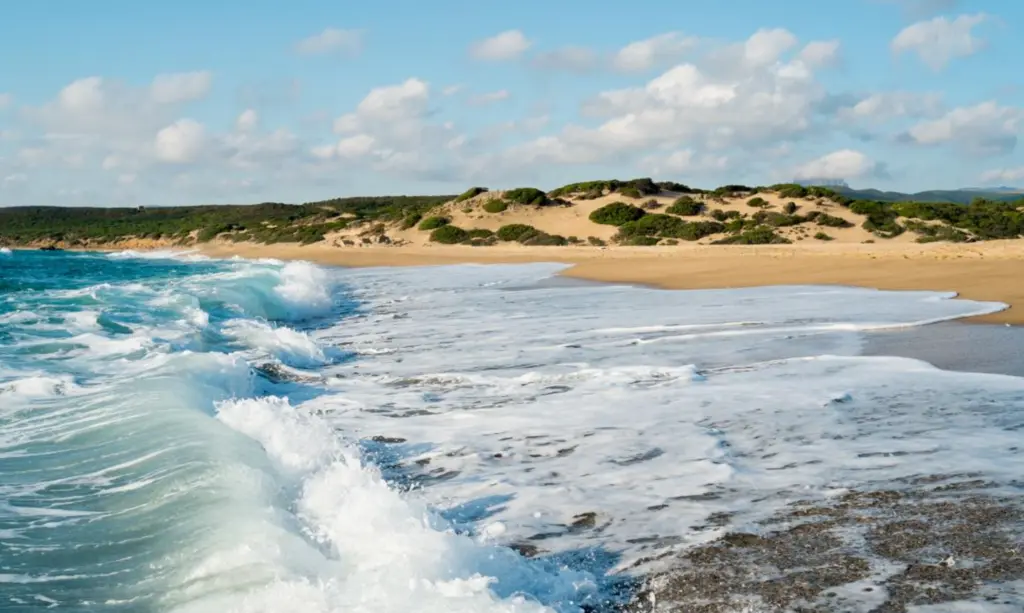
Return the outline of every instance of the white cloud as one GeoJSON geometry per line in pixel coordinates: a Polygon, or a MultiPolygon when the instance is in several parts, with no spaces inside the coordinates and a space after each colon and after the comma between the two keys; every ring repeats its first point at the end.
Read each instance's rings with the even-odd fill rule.
{"type": "Polygon", "coordinates": [[[986,155],[1004,153],[1014,150],[1024,117],[1024,109],[1001,106],[996,101],[988,101],[974,106],[955,108],[937,119],[920,122],[913,126],[902,136],[903,140],[920,145],[929,145],[952,144],[977,154],[986,155]]]}
{"type": "Polygon", "coordinates": [[[185,73],[163,74],[155,77],[150,87],[150,94],[155,102],[159,104],[171,104],[196,100],[204,98],[209,92],[212,84],[212,74],[208,71],[198,71],[185,73]]]}
{"type": "Polygon", "coordinates": [[[374,88],[367,95],[357,106],[356,112],[359,116],[378,120],[397,119],[422,115],[426,110],[429,97],[429,87],[427,83],[417,78],[411,78],[398,85],[374,88]]]}
{"type": "Polygon", "coordinates": [[[492,92],[476,95],[469,98],[468,102],[473,105],[482,106],[509,99],[511,95],[508,90],[503,89],[492,92]]]}
{"type": "Polygon", "coordinates": [[[259,119],[258,113],[253,109],[247,109],[240,114],[236,120],[236,129],[240,131],[247,132],[252,130],[257,126],[259,119]]]}
{"type": "Polygon", "coordinates": [[[783,56],[796,46],[796,38],[784,30],[760,30],[743,42],[714,50],[690,63],[679,64],[648,82],[646,86],[605,92],[584,104],[584,114],[605,120],[596,127],[570,125],[556,135],[546,136],[515,146],[499,162],[507,164],[524,164],[548,162],[581,164],[633,154],[654,148],[693,149],[702,153],[719,151],[736,146],[744,148],[772,145],[801,137],[816,125],[826,90],[815,80],[813,68],[796,58],[787,61],[783,56]]]}
{"type": "Polygon", "coordinates": [[[640,167],[642,171],[654,176],[677,176],[689,173],[713,174],[723,172],[729,168],[730,160],[728,156],[722,155],[699,154],[691,148],[674,151],[666,156],[647,156],[640,161],[640,167]]]}
{"type": "Polygon", "coordinates": [[[810,161],[796,168],[794,172],[794,178],[800,180],[844,180],[862,178],[879,172],[879,166],[863,153],[849,149],[843,149],[825,155],[821,157],[810,161]]]}
{"type": "Polygon", "coordinates": [[[520,30],[509,30],[483,40],[473,43],[470,48],[470,56],[475,59],[485,61],[505,61],[519,58],[532,44],[520,30]]]}
{"type": "Polygon", "coordinates": [[[8,175],[3,178],[3,184],[6,186],[21,183],[27,182],[28,178],[25,174],[21,173],[16,173],[8,175]]]}
{"type": "Polygon", "coordinates": [[[363,43],[363,37],[361,32],[357,30],[348,30],[333,28],[327,28],[321,32],[299,41],[295,46],[296,52],[306,55],[315,55],[339,52],[350,54],[356,54],[361,51],[363,43]]]}
{"type": "Polygon", "coordinates": [[[154,147],[157,158],[162,161],[177,164],[188,163],[196,160],[201,152],[206,141],[206,134],[204,126],[193,119],[181,119],[160,130],[156,135],[154,147]]]}
{"type": "Polygon", "coordinates": [[[586,72],[596,68],[600,60],[599,54],[590,48],[579,46],[567,46],[555,50],[538,53],[532,58],[531,63],[537,69],[573,72],[586,72]]]}
{"type": "Polygon", "coordinates": [[[937,93],[925,93],[898,91],[871,94],[861,99],[852,105],[840,108],[838,112],[839,117],[844,119],[873,121],[880,122],[898,118],[922,118],[940,114],[942,107],[942,95],[937,93]]]}
{"type": "Polygon", "coordinates": [[[1024,167],[1015,167],[1013,168],[1004,168],[991,170],[984,172],[981,176],[981,180],[986,183],[995,183],[1000,184],[1024,182],[1024,167]]]}
{"type": "Polygon", "coordinates": [[[442,89],[442,95],[448,97],[452,96],[458,93],[464,89],[464,86],[460,84],[454,84],[446,87],[442,89]]]}
{"type": "Polygon", "coordinates": [[[4,110],[13,104],[14,98],[12,94],[8,93],[4,93],[0,92],[0,110],[4,110]]]}
{"type": "Polygon", "coordinates": [[[798,41],[792,33],[781,28],[761,29],[754,33],[744,44],[744,56],[747,61],[755,65],[766,65],[776,62],[782,54],[796,45],[798,41]]]}
{"type": "Polygon", "coordinates": [[[836,40],[828,41],[813,41],[807,44],[799,53],[798,58],[808,65],[814,68],[830,66],[836,65],[839,60],[840,42],[836,40]]]}
{"type": "Polygon", "coordinates": [[[376,139],[371,136],[363,134],[341,139],[337,145],[336,150],[337,155],[347,158],[355,158],[362,157],[370,153],[376,143],[376,139]]]}
{"type": "Polygon", "coordinates": [[[612,65],[615,69],[625,72],[644,72],[663,64],[674,62],[696,47],[699,40],[693,37],[686,37],[677,32],[670,32],[647,39],[630,43],[617,52],[612,59],[612,65]]]}
{"type": "Polygon", "coordinates": [[[927,65],[937,71],[943,69],[951,60],[975,54],[985,46],[985,41],[973,35],[973,29],[988,18],[983,13],[972,15],[961,15],[952,20],[945,17],[936,17],[932,19],[918,22],[908,26],[898,33],[891,43],[891,49],[896,55],[908,52],[914,53],[927,65]]]}

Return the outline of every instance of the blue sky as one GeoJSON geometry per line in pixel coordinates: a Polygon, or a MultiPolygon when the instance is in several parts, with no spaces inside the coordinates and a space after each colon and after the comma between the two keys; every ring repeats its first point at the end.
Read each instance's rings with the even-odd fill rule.
{"type": "Polygon", "coordinates": [[[798,179],[845,180],[852,185],[911,191],[985,185],[1024,185],[1024,157],[1016,140],[1024,127],[1024,84],[1015,60],[1024,56],[1024,3],[1007,0],[840,0],[836,2],[725,0],[715,3],[662,0],[467,1],[460,0],[356,2],[233,0],[156,3],[102,0],[86,3],[6,3],[0,21],[0,205],[35,204],[109,205],[300,201],[350,195],[459,192],[471,185],[551,187],[588,178],[651,176],[706,187],[727,183],[763,184],[798,179]]]}

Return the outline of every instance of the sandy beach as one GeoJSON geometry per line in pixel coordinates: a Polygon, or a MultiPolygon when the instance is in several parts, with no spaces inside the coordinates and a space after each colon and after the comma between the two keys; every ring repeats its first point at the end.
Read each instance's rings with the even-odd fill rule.
{"type": "Polygon", "coordinates": [[[511,246],[474,247],[437,245],[336,247],[321,243],[308,246],[223,243],[202,245],[202,252],[212,256],[267,257],[288,260],[302,259],[329,265],[360,267],[434,265],[469,263],[561,262],[574,265],[564,272],[565,276],[604,282],[641,284],[669,289],[699,289],[808,284],[857,286],[877,289],[951,291],[966,299],[1005,302],[1012,308],[974,320],[989,323],[1024,324],[1024,286],[1018,282],[1024,267],[1024,240],[962,244],[935,243],[809,244],[750,246],[683,245],[674,247],[533,247],[511,246]]]}

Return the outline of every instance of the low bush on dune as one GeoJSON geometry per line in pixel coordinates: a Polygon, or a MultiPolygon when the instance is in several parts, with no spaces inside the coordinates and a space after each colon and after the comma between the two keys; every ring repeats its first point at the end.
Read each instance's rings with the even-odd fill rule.
{"type": "Polygon", "coordinates": [[[607,243],[603,239],[593,236],[588,236],[587,241],[590,245],[595,246],[604,247],[607,243]]]}
{"type": "Polygon", "coordinates": [[[458,227],[450,225],[444,225],[431,232],[429,241],[444,244],[457,244],[462,243],[470,239],[470,233],[458,227]]]}
{"type": "Polygon", "coordinates": [[[537,234],[542,232],[530,225],[522,224],[510,224],[501,227],[497,230],[496,235],[499,240],[510,242],[521,242],[537,234]]]}
{"type": "Polygon", "coordinates": [[[770,206],[768,202],[759,196],[755,196],[747,201],[747,205],[754,208],[766,208],[770,206]]]}
{"type": "Polygon", "coordinates": [[[480,239],[492,237],[495,233],[493,231],[486,229],[471,229],[467,231],[470,239],[480,239]]]}
{"type": "Polygon", "coordinates": [[[781,244],[787,244],[792,242],[782,236],[778,235],[771,227],[765,226],[757,226],[753,228],[745,230],[735,235],[727,237],[714,241],[714,244],[725,245],[733,244],[738,245],[781,244]]]}
{"type": "Polygon", "coordinates": [[[414,213],[406,216],[400,223],[400,230],[407,230],[417,225],[422,219],[422,214],[418,213],[414,213]]]}
{"type": "Polygon", "coordinates": [[[566,185],[553,190],[548,194],[552,197],[558,197],[576,195],[581,199],[594,199],[602,196],[607,192],[617,192],[626,197],[635,198],[641,198],[647,195],[657,195],[661,190],[661,186],[649,178],[638,178],[625,181],[619,180],[600,180],[575,183],[566,185]]]}
{"type": "Polygon", "coordinates": [[[508,204],[506,201],[498,199],[494,199],[485,203],[483,206],[484,212],[495,214],[503,212],[508,209],[508,204]]]}
{"type": "Polygon", "coordinates": [[[644,236],[634,236],[623,240],[620,244],[627,246],[654,246],[659,243],[660,239],[656,237],[644,236]]]}
{"type": "Polygon", "coordinates": [[[543,205],[549,202],[548,197],[544,192],[538,189],[530,187],[518,188],[506,191],[503,195],[504,199],[512,203],[527,205],[543,205]]]}
{"type": "Polygon", "coordinates": [[[472,187],[465,192],[458,196],[455,200],[456,203],[471,199],[472,198],[489,191],[487,187],[472,187]]]}
{"type": "Polygon", "coordinates": [[[715,209],[710,212],[710,216],[715,220],[720,222],[724,222],[742,217],[741,213],[737,211],[724,211],[720,209],[715,209]]]}
{"type": "Polygon", "coordinates": [[[589,216],[590,221],[604,225],[620,226],[625,223],[638,220],[646,215],[645,211],[638,207],[621,202],[614,202],[597,209],[592,212],[589,216]]]}
{"type": "Polygon", "coordinates": [[[522,241],[522,244],[529,246],[564,246],[568,244],[568,240],[563,236],[555,234],[549,234],[541,232],[522,241]]]}
{"type": "Polygon", "coordinates": [[[789,202],[783,206],[783,212],[790,215],[794,214],[799,208],[795,202],[789,202]]]}
{"type": "Polygon", "coordinates": [[[812,220],[816,223],[821,226],[839,228],[846,228],[853,227],[854,224],[840,217],[831,215],[824,213],[820,213],[812,220]]]}
{"type": "Polygon", "coordinates": [[[437,229],[447,225],[451,222],[450,218],[443,216],[430,216],[418,224],[418,229],[422,231],[428,231],[437,229]]]}
{"type": "Polygon", "coordinates": [[[666,213],[683,216],[695,216],[700,214],[704,210],[704,205],[689,196],[682,196],[673,202],[671,206],[666,209],[666,213]]]}
{"type": "Polygon", "coordinates": [[[718,222],[708,221],[688,222],[675,216],[664,214],[650,214],[636,220],[621,225],[615,237],[616,242],[624,243],[638,236],[681,239],[690,241],[694,241],[716,233],[722,232],[726,226],[718,222]]]}
{"type": "Polygon", "coordinates": [[[819,231],[814,236],[815,239],[823,241],[831,241],[835,239],[828,234],[819,231]]]}

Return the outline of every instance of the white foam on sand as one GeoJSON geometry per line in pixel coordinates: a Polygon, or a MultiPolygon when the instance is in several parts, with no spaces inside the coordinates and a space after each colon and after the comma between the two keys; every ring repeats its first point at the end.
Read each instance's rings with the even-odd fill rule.
{"type": "Polygon", "coordinates": [[[317,336],[321,344],[342,344],[365,358],[330,369],[333,394],[306,402],[346,434],[405,442],[367,445],[402,478],[423,484],[411,495],[444,510],[484,542],[528,542],[553,553],[597,545],[620,555],[619,568],[653,553],[714,539],[723,529],[702,527],[713,512],[734,512],[736,525],[771,514],[792,500],[826,496],[837,489],[913,475],[976,471],[1007,480],[1019,475],[1024,463],[1012,426],[1024,405],[1024,379],[944,372],[912,359],[859,357],[861,331],[914,325],[998,311],[1006,305],[955,300],[948,293],[879,291],[836,287],[780,287],[739,290],[673,292],[621,286],[523,288],[559,269],[556,265],[346,271],[344,278],[371,307],[371,316],[345,321],[317,336]]]}

